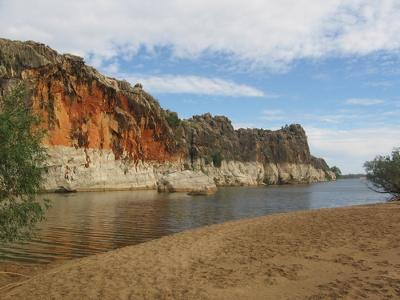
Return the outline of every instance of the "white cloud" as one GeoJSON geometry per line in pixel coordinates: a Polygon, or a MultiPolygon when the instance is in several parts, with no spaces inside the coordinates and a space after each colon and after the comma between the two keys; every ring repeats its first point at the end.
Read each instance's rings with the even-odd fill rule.
{"type": "Polygon", "coordinates": [[[234,129],[247,128],[257,128],[257,127],[254,123],[240,122],[232,122],[232,127],[233,125],[234,129]]]}
{"type": "Polygon", "coordinates": [[[268,110],[264,110],[261,114],[261,115],[260,119],[268,121],[278,121],[287,120],[288,118],[287,114],[285,114],[282,110],[274,109],[270,109],[268,110]]]}
{"type": "MultiPolygon", "coordinates": [[[[381,114],[384,118],[389,117],[394,117],[392,116],[396,117],[392,119],[397,120],[398,120],[398,116],[400,115],[400,110],[398,109],[394,109],[394,110],[382,112],[381,114]]],[[[400,106],[398,106],[396,107],[400,107],[400,106]]]]}
{"type": "Polygon", "coordinates": [[[153,93],[181,93],[207,95],[232,96],[260,97],[264,96],[264,92],[251,86],[237,83],[230,80],[226,80],[218,78],[209,78],[197,76],[169,75],[150,76],[148,75],[133,75],[129,76],[124,76],[124,78],[133,84],[140,82],[142,83],[145,89],[153,93]]]}
{"type": "Polygon", "coordinates": [[[330,80],[331,78],[329,74],[325,73],[318,73],[311,76],[311,77],[316,80],[325,81],[330,80]]]}
{"type": "MultiPolygon", "coordinates": [[[[118,63],[114,62],[115,63],[108,64],[107,66],[103,66],[102,68],[102,72],[103,71],[107,74],[118,74],[119,72],[120,67],[118,63]]],[[[96,63],[92,64],[92,65],[96,65],[94,64],[96,63]]]]}
{"type": "Polygon", "coordinates": [[[375,81],[367,82],[366,84],[367,86],[376,87],[386,88],[390,87],[394,85],[394,82],[386,80],[387,81],[383,80],[380,80],[382,81],[375,81]]]}
{"type": "Polygon", "coordinates": [[[346,104],[351,105],[355,105],[368,106],[380,104],[384,103],[385,101],[381,99],[363,98],[350,98],[345,101],[346,104]]]}
{"type": "Polygon", "coordinates": [[[311,152],[317,156],[324,157],[330,165],[336,165],[340,167],[344,173],[350,173],[363,172],[363,165],[365,161],[373,159],[377,155],[389,154],[394,147],[400,146],[400,127],[397,125],[391,127],[366,128],[343,130],[326,129],[314,127],[305,127],[308,136],[311,152]]]}
{"type": "Polygon", "coordinates": [[[223,0],[219,1],[207,0],[172,0],[168,1],[160,0],[141,1],[137,0],[71,0],[67,1],[55,0],[1,0],[0,5],[0,35],[8,38],[19,39],[30,39],[44,42],[59,50],[84,55],[94,54],[93,61],[102,61],[117,56],[129,57],[135,54],[142,45],[151,51],[164,46],[172,48],[173,56],[191,58],[208,53],[222,54],[250,66],[285,67],[294,60],[304,58],[318,58],[333,55],[362,55],[379,51],[398,51],[400,46],[400,3],[396,0],[284,0],[280,1],[264,0],[243,1],[239,0],[223,0]]]}
{"type": "Polygon", "coordinates": [[[332,124],[338,124],[342,122],[344,121],[342,120],[348,119],[351,117],[350,114],[344,113],[346,114],[340,113],[336,113],[338,114],[308,114],[304,115],[304,119],[306,120],[315,121],[323,123],[332,124]]]}

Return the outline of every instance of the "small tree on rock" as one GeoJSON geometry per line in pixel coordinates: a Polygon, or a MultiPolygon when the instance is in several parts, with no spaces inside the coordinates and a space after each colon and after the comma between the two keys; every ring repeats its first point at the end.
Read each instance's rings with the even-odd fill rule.
{"type": "Polygon", "coordinates": [[[336,166],[334,166],[330,168],[330,172],[331,170],[335,175],[337,179],[341,177],[342,173],[340,169],[336,166]]]}
{"type": "Polygon", "coordinates": [[[390,194],[393,196],[393,200],[400,200],[400,149],[396,149],[392,151],[391,155],[381,156],[377,156],[373,161],[368,161],[363,165],[367,173],[367,178],[372,184],[371,190],[372,189],[377,192],[390,194]]]}
{"type": "Polygon", "coordinates": [[[43,135],[43,131],[39,129],[40,120],[38,116],[34,115],[26,102],[26,89],[23,85],[19,85],[8,94],[0,99],[0,243],[9,242],[28,238],[32,235],[34,226],[37,222],[43,219],[47,203],[37,199],[36,195],[40,191],[43,181],[44,163],[47,157],[46,152],[41,143],[43,135]]]}

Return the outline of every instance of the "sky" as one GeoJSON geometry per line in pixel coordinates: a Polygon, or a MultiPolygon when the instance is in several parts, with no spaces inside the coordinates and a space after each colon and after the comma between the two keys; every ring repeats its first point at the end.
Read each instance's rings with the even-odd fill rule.
{"type": "Polygon", "coordinates": [[[226,0],[148,0],[144,1],[128,0],[71,0],[67,1],[47,0],[0,0],[0,37],[19,40],[32,40],[44,43],[62,53],[72,53],[84,57],[86,62],[105,74],[120,79],[125,79],[132,83],[141,82],[146,90],[158,99],[163,107],[176,111],[182,119],[207,112],[229,117],[235,127],[278,129],[286,124],[299,123],[306,129],[312,154],[325,158],[329,165],[336,165],[345,173],[363,172],[363,163],[378,155],[389,154],[393,148],[400,146],[400,25],[400,0],[252,0],[248,1],[226,0]]]}

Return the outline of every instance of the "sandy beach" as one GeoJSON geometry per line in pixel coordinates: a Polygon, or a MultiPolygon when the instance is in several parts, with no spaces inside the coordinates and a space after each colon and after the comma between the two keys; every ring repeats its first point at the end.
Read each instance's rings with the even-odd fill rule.
{"type": "MultiPolygon", "coordinates": [[[[400,299],[400,202],[281,214],[237,221],[198,229],[166,237],[139,245],[122,248],[114,251],[40,269],[30,272],[18,282],[0,290],[0,298],[7,299],[338,299],[400,299]]],[[[23,268],[14,271],[24,272],[23,268]]]]}

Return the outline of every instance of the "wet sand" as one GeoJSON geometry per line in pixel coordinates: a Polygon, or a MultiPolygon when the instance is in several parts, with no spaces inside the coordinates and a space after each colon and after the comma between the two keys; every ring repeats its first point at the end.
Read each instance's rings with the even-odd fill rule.
{"type": "Polygon", "coordinates": [[[400,202],[280,214],[225,223],[181,233],[138,245],[123,248],[106,253],[68,262],[61,265],[35,270],[14,284],[0,290],[0,298],[9,299],[328,299],[400,299],[400,202]]]}

